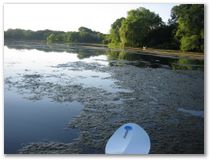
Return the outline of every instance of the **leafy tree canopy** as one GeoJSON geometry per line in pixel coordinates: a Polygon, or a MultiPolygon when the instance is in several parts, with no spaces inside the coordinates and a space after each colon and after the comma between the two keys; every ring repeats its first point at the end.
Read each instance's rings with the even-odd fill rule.
{"type": "Polygon", "coordinates": [[[122,25],[120,29],[120,35],[122,46],[141,47],[144,45],[146,45],[146,38],[149,32],[159,27],[163,23],[161,19],[158,15],[153,12],[151,12],[147,9],[141,7],[137,9],[129,11],[128,14],[127,18],[122,22],[122,25]]]}
{"type": "Polygon", "coordinates": [[[188,51],[204,51],[204,5],[202,4],[181,4],[183,5],[176,6],[172,8],[172,17],[174,21],[178,23],[178,27],[176,33],[176,37],[180,40],[181,46],[180,45],[181,50],[188,51]]]}

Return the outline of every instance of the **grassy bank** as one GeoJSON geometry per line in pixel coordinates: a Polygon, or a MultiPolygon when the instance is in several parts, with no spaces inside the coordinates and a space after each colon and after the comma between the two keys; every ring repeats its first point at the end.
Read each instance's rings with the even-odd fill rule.
{"type": "Polygon", "coordinates": [[[175,58],[184,57],[192,59],[204,60],[204,53],[194,52],[185,52],[178,50],[174,50],[158,49],[148,48],[145,50],[144,50],[141,48],[126,48],[126,50],[131,51],[135,51],[147,54],[160,56],[165,57],[171,57],[175,58]]]}
{"type": "MultiPolygon", "coordinates": [[[[177,58],[182,57],[191,59],[204,60],[204,53],[198,52],[184,52],[180,50],[176,50],[160,49],[148,48],[144,50],[142,48],[126,47],[124,50],[130,52],[136,52],[141,54],[158,56],[162,57],[177,58]]],[[[120,51],[121,51],[124,49],[118,48],[111,48],[107,45],[103,44],[87,43],[67,43],[70,45],[79,45],[89,47],[105,47],[109,48],[113,50],[120,51]]]]}

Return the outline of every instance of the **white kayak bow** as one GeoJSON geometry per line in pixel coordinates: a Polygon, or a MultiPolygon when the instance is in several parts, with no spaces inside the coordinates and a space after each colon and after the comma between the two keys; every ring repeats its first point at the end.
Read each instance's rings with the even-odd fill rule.
{"type": "Polygon", "coordinates": [[[123,125],[115,131],[113,135],[111,136],[106,145],[105,152],[107,154],[149,154],[151,144],[150,143],[150,139],[148,135],[144,129],[138,125],[134,123],[128,123],[123,125]]]}

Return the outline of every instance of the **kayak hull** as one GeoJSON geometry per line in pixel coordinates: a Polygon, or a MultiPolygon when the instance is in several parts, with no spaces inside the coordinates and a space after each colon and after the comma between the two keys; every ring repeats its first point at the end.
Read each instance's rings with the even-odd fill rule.
{"type": "Polygon", "coordinates": [[[149,154],[150,149],[151,145],[149,136],[145,130],[141,127],[138,125],[134,123],[127,123],[118,128],[110,138],[107,143],[105,149],[105,153],[108,154],[149,154]]]}

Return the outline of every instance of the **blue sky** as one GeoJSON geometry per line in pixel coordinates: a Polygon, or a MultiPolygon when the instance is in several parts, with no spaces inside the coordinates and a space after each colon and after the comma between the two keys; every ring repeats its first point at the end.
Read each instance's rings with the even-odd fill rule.
{"type": "Polygon", "coordinates": [[[139,7],[144,7],[156,13],[161,17],[164,22],[167,22],[170,17],[170,9],[177,4],[141,4],[134,3],[136,4],[4,4],[4,30],[7,30],[9,28],[18,28],[35,30],[50,29],[54,30],[73,31],[77,31],[80,26],[84,26],[103,33],[108,33],[111,25],[116,19],[122,17],[126,17],[128,10],[135,9],[139,7]]]}

